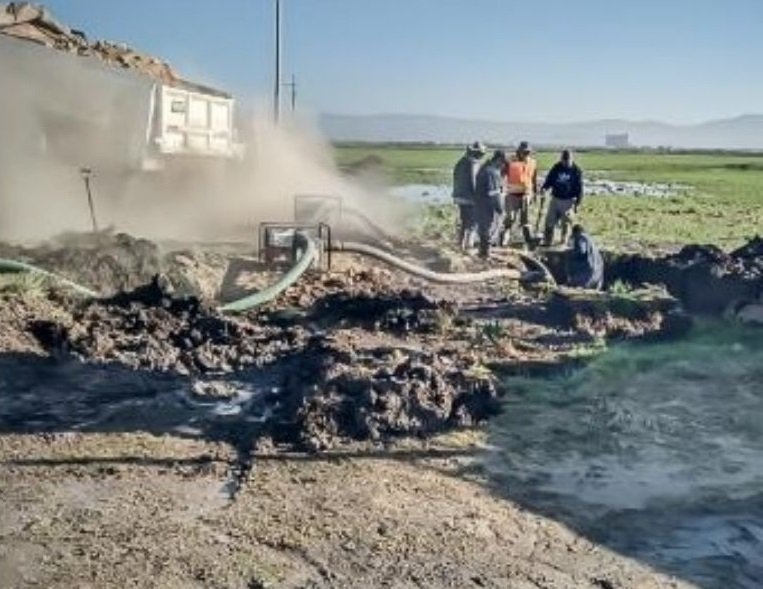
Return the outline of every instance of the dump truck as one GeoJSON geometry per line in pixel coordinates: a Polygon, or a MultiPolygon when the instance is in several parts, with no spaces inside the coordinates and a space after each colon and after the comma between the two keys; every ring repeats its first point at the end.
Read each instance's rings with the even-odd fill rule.
{"type": "Polygon", "coordinates": [[[13,3],[6,5],[0,4],[0,70],[3,82],[0,86],[0,116],[6,140],[15,142],[14,149],[107,173],[160,170],[179,160],[199,159],[231,160],[242,157],[242,149],[236,128],[233,97],[228,93],[182,79],[165,63],[120,44],[98,41],[91,44],[83,34],[59,23],[42,7],[25,3],[13,3]]]}

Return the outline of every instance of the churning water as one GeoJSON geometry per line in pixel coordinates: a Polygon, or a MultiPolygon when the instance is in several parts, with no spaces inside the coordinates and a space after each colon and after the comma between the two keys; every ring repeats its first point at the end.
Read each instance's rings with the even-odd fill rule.
{"type": "Polygon", "coordinates": [[[572,375],[542,380],[515,379],[509,383],[512,393],[504,415],[491,427],[493,449],[486,465],[502,492],[532,510],[558,520],[608,547],[705,588],[750,589],[763,587],[763,332],[722,325],[705,325],[684,341],[665,344],[626,345],[612,349],[572,375]]]}

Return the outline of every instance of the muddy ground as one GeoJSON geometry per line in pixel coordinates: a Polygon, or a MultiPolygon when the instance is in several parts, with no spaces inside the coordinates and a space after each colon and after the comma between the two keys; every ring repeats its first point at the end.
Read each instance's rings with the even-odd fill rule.
{"type": "MultiPolygon", "coordinates": [[[[247,256],[185,250],[180,253],[122,236],[94,248],[82,246],[11,252],[73,276],[111,296],[90,303],[47,288],[0,294],[0,455],[4,473],[0,483],[0,586],[15,587],[524,587],[673,587],[692,586],[596,545],[557,522],[524,510],[495,489],[482,465],[486,450],[483,423],[502,409],[507,390],[501,377],[567,369],[606,340],[676,338],[691,324],[676,299],[661,291],[605,295],[522,289],[501,284],[436,287],[344,255],[330,273],[310,276],[264,310],[228,317],[216,311],[212,284],[241,285],[267,277],[247,256]]],[[[461,259],[429,262],[467,268],[475,263],[461,259]]]]}

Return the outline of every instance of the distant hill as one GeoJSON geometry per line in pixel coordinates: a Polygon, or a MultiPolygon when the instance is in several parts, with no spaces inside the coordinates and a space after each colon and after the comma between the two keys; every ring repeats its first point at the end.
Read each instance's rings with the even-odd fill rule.
{"type": "Polygon", "coordinates": [[[371,115],[355,116],[327,114],[321,116],[321,127],[330,139],[336,141],[464,143],[477,139],[490,143],[511,144],[523,139],[542,145],[603,146],[605,134],[628,133],[632,145],[639,147],[651,147],[666,146],[678,148],[763,149],[763,115],[747,115],[693,125],[674,125],[653,121],[603,120],[561,124],[544,123],[500,122],[451,118],[425,115],[371,115]]]}

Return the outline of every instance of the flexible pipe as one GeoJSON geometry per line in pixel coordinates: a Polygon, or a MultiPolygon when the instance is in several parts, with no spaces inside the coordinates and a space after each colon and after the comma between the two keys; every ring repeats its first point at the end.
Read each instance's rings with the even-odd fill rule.
{"type": "Polygon", "coordinates": [[[6,259],[0,259],[0,272],[27,273],[38,275],[69,288],[81,295],[90,298],[97,298],[101,295],[94,291],[78,284],[64,277],[27,263],[6,259]]]}
{"type": "Polygon", "coordinates": [[[467,283],[482,282],[494,279],[502,279],[519,280],[523,273],[516,269],[500,268],[473,273],[439,273],[406,261],[383,250],[363,243],[345,242],[335,245],[334,249],[338,251],[361,254],[375,258],[401,270],[432,282],[443,283],[467,283]]]}
{"type": "Polygon", "coordinates": [[[310,266],[317,256],[318,251],[314,241],[297,232],[295,236],[295,245],[301,252],[295,264],[276,282],[264,289],[253,294],[223,305],[218,309],[224,313],[241,313],[271,301],[296,282],[310,266]]]}
{"type": "MultiPolygon", "coordinates": [[[[359,220],[370,229],[381,239],[390,243],[396,243],[398,240],[383,229],[362,212],[352,207],[348,207],[342,210],[344,216],[345,215],[359,220]]],[[[556,286],[556,282],[552,274],[544,264],[535,258],[521,251],[514,252],[514,254],[526,264],[535,268],[544,274],[545,280],[551,284],[556,286]]],[[[442,282],[462,282],[459,280],[438,280],[442,282]]],[[[467,280],[467,282],[478,282],[483,279],[477,279],[475,280],[467,280]]],[[[364,244],[349,243],[345,245],[362,245],[364,244]]],[[[396,258],[399,261],[405,263],[402,259],[396,258]]],[[[428,272],[426,269],[420,269],[428,272]]],[[[391,262],[387,262],[393,265],[391,262]]],[[[484,279],[490,279],[491,277],[484,279]]],[[[433,281],[437,280],[429,279],[433,281]]]]}

